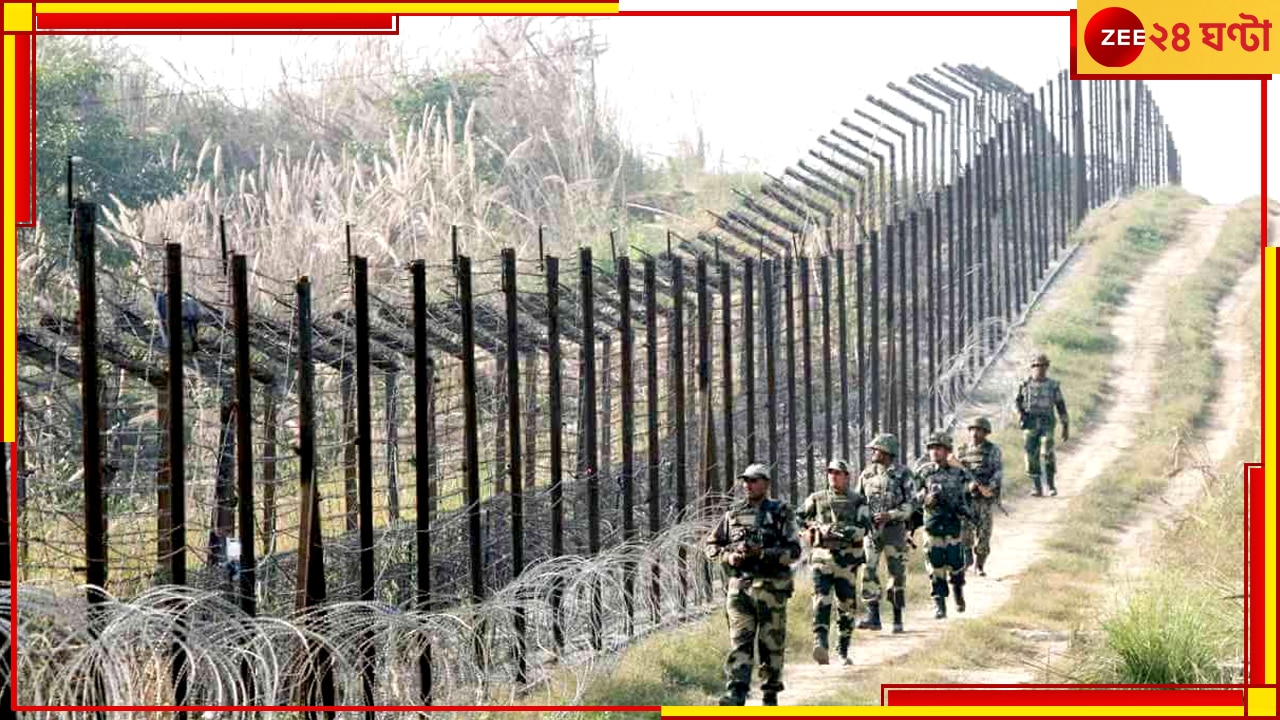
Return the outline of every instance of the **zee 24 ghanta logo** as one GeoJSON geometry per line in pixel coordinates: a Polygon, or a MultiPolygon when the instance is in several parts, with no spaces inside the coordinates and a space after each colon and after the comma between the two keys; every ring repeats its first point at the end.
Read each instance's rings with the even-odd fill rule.
{"type": "MultiPolygon", "coordinates": [[[[1106,67],[1124,67],[1135,61],[1149,42],[1161,51],[1186,52],[1192,46],[1191,26],[1184,22],[1177,22],[1167,28],[1159,22],[1152,23],[1149,30],[1133,12],[1119,7],[1109,7],[1094,14],[1087,23],[1084,35],[1086,50],[1094,61],[1106,67]]],[[[1256,16],[1239,13],[1240,22],[1201,22],[1197,24],[1201,32],[1200,43],[1218,52],[1225,51],[1224,35],[1229,42],[1238,42],[1244,52],[1269,51],[1269,31],[1272,25],[1268,18],[1260,22],[1256,16]]]]}

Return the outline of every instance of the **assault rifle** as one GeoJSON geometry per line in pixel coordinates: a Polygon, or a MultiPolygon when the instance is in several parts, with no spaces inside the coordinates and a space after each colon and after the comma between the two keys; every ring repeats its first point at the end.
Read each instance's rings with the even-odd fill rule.
{"type": "Polygon", "coordinates": [[[730,532],[730,540],[732,544],[731,556],[736,555],[744,559],[757,559],[761,557],[763,549],[763,530],[757,527],[751,527],[737,526],[730,532]]]}
{"type": "MultiPolygon", "coordinates": [[[[1007,516],[1011,514],[1009,512],[1005,507],[998,491],[990,496],[983,495],[979,492],[975,492],[971,491],[970,494],[976,498],[983,499],[992,499],[1000,511],[1007,516]]],[[[979,481],[975,480],[974,485],[984,487],[988,487],[979,481]]]]}
{"type": "Polygon", "coordinates": [[[829,549],[833,549],[850,541],[849,536],[838,530],[832,524],[820,524],[813,528],[814,533],[813,538],[813,545],[829,549]]]}

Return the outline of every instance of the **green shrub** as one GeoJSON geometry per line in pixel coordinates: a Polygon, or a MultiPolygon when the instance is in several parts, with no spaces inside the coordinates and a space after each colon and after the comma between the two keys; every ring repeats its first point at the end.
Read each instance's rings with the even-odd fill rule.
{"type": "Polygon", "coordinates": [[[1241,616],[1224,616],[1225,605],[1216,595],[1202,588],[1187,587],[1186,578],[1172,577],[1135,595],[1124,610],[1104,624],[1107,648],[1114,656],[1111,674],[1117,682],[1129,684],[1179,684],[1228,682],[1229,676],[1219,663],[1231,653],[1232,636],[1240,631],[1241,616]]]}

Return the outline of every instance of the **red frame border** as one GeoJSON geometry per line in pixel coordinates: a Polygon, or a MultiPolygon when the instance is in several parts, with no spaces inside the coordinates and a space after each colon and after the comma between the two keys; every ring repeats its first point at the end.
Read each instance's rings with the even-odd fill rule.
{"type": "MultiPolygon", "coordinates": [[[[1252,602],[1253,590],[1265,584],[1265,564],[1251,560],[1263,557],[1266,544],[1265,531],[1256,532],[1252,508],[1265,504],[1265,478],[1260,463],[1246,464],[1245,503],[1245,683],[1232,685],[1015,685],[952,684],[946,685],[886,684],[881,687],[881,703],[887,705],[889,689],[971,692],[1011,687],[1069,692],[1082,688],[1150,691],[1165,687],[1187,690],[1242,690],[1252,687],[1277,687],[1262,684],[1265,640],[1263,635],[1265,604],[1252,602]]],[[[364,15],[392,19],[392,30],[336,29],[332,21],[308,30],[289,30],[274,26],[261,15],[243,31],[186,29],[179,21],[210,17],[214,14],[133,14],[135,18],[147,17],[151,28],[134,30],[83,31],[65,24],[60,28],[40,28],[32,3],[32,32],[5,32],[30,38],[29,61],[18,67],[19,88],[29,78],[28,112],[15,114],[21,120],[29,120],[29,220],[18,225],[29,226],[34,222],[35,193],[31,191],[36,180],[34,150],[35,116],[35,63],[34,38],[36,34],[109,35],[188,34],[217,35],[263,34],[294,35],[340,34],[345,35],[399,34],[398,17],[420,14],[364,15]]],[[[1268,211],[1266,179],[1267,79],[1266,75],[1082,75],[1078,73],[1075,36],[1077,16],[1075,9],[1067,11],[642,11],[615,13],[622,16],[795,16],[1024,17],[1069,16],[1071,25],[1070,79],[1086,80],[1145,79],[1262,80],[1262,253],[1266,249],[1268,211]]],[[[487,710],[491,711],[650,712],[661,710],[658,706],[436,706],[407,705],[383,706],[346,705],[340,706],[23,706],[17,704],[18,645],[16,641],[17,580],[10,586],[10,637],[15,638],[11,645],[11,694],[14,711],[62,710],[67,711],[350,711],[454,711],[487,710]]],[[[17,508],[11,493],[9,498],[11,567],[17,572],[17,508]]],[[[335,13],[293,14],[288,20],[319,19],[332,20],[335,13]]],[[[10,454],[10,483],[16,490],[17,462],[16,450],[10,454]]],[[[508,16],[512,13],[466,13],[459,16],[508,16]]],[[[1266,391],[1264,346],[1262,392],[1266,391]]],[[[1265,410],[1262,419],[1262,435],[1266,436],[1265,410]]],[[[580,13],[584,16],[610,15],[614,13],[580,13]]],[[[104,14],[76,14],[82,19],[104,14]]],[[[1262,322],[1265,333],[1266,313],[1264,304],[1262,322]]],[[[531,15],[550,15],[554,13],[527,13],[531,15]]],[[[235,15],[217,15],[226,19],[235,15]]]]}

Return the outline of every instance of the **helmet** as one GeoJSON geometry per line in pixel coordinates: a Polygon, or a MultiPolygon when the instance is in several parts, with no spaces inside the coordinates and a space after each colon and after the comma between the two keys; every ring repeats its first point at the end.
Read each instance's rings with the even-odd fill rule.
{"type": "Polygon", "coordinates": [[[1042,366],[1048,367],[1050,364],[1049,358],[1045,354],[1041,353],[1035,356],[1031,363],[1031,367],[1042,366]]]}
{"type": "Polygon", "coordinates": [[[893,434],[883,433],[876,436],[867,447],[871,449],[880,450],[888,454],[896,457],[899,453],[899,443],[897,438],[893,434]]]}
{"type": "Polygon", "coordinates": [[[951,437],[947,433],[940,432],[929,435],[927,442],[927,447],[931,448],[935,446],[943,446],[950,450],[953,446],[951,437]]]}
{"type": "Polygon", "coordinates": [[[772,481],[766,465],[759,463],[752,463],[739,475],[739,479],[763,479],[767,481],[772,481]]]}
{"type": "Polygon", "coordinates": [[[983,430],[988,433],[992,433],[992,425],[988,418],[979,416],[971,419],[968,425],[968,429],[978,428],[983,430]]]}
{"type": "Polygon", "coordinates": [[[829,462],[827,469],[829,471],[837,471],[848,475],[850,471],[848,463],[842,459],[834,459],[829,462]]]}

